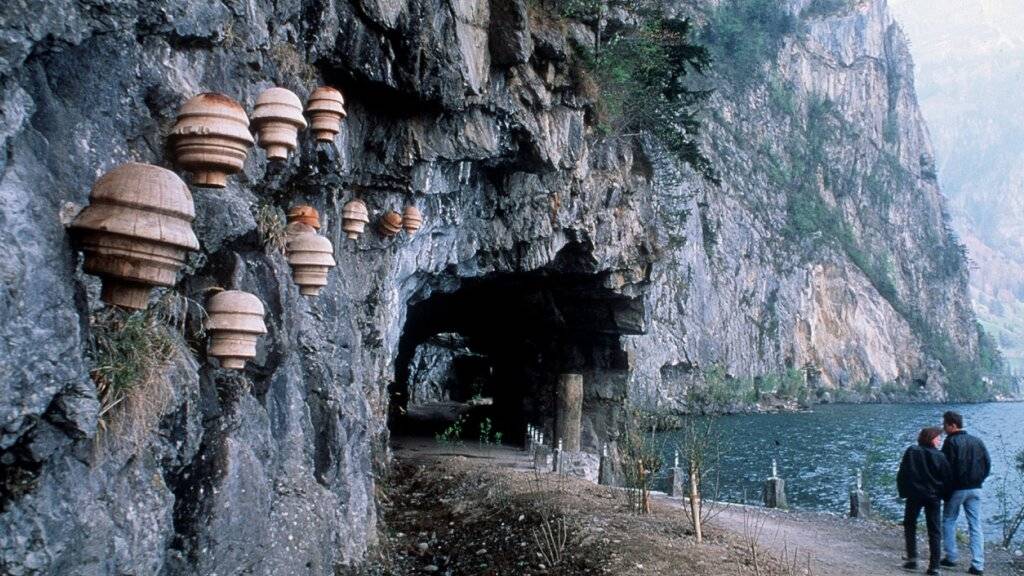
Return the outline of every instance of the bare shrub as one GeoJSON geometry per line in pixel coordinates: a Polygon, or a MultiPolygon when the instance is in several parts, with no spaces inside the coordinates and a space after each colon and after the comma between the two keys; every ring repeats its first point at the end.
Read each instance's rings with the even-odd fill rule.
{"type": "Polygon", "coordinates": [[[688,415],[683,419],[681,429],[681,438],[677,449],[682,458],[687,473],[688,505],[685,509],[687,518],[693,529],[697,543],[703,543],[703,527],[722,510],[718,503],[720,463],[724,447],[724,441],[716,425],[716,417],[709,415],[688,415]]]}
{"type": "Polygon", "coordinates": [[[583,530],[578,521],[573,520],[561,499],[566,493],[565,478],[560,474],[544,474],[534,469],[531,481],[532,489],[526,498],[528,507],[539,517],[537,525],[530,530],[535,553],[548,568],[557,567],[571,557],[573,552],[582,546],[583,530]]]}
{"type": "Polygon", "coordinates": [[[566,548],[570,538],[570,530],[564,515],[556,518],[543,517],[538,527],[534,529],[532,533],[537,552],[547,566],[554,567],[560,565],[565,558],[566,548]]]}
{"type": "Polygon", "coordinates": [[[997,480],[996,497],[998,505],[998,511],[995,515],[994,519],[1000,526],[1002,534],[1002,547],[1007,548],[1012,547],[1021,528],[1024,523],[1024,449],[1020,449],[1011,455],[1003,437],[999,436],[997,440],[1001,456],[1009,465],[1009,469],[997,480]]]}
{"type": "Polygon", "coordinates": [[[650,495],[655,475],[663,466],[663,455],[664,442],[658,439],[657,433],[669,427],[665,415],[656,411],[632,406],[626,406],[623,432],[619,441],[619,447],[627,500],[630,510],[639,514],[650,514],[650,495]]]}
{"type": "MultiPolygon", "coordinates": [[[[767,513],[759,509],[745,508],[744,513],[744,527],[742,537],[743,547],[747,557],[747,561],[756,576],[814,576],[812,557],[796,548],[791,549],[784,540],[781,545],[781,551],[778,557],[764,551],[762,547],[762,540],[768,519],[767,513]]],[[[779,528],[772,536],[771,546],[777,542],[779,535],[779,528]]]]}

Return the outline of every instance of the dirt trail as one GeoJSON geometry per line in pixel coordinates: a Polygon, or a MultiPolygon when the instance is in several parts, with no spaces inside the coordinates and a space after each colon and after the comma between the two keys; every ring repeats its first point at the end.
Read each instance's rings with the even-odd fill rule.
{"type": "MultiPolygon", "coordinates": [[[[590,526],[604,526],[622,540],[619,552],[627,557],[647,553],[646,568],[637,570],[618,568],[610,574],[703,574],[718,576],[748,573],[743,566],[751,564],[746,552],[755,533],[758,548],[785,564],[796,562],[802,568],[794,573],[804,573],[809,558],[812,576],[902,576],[913,573],[902,569],[902,527],[890,523],[858,520],[830,514],[780,511],[740,505],[724,505],[709,527],[716,541],[714,554],[722,560],[717,569],[713,565],[687,571],[678,571],[678,567],[689,562],[705,564],[706,553],[693,558],[680,555],[680,538],[684,532],[681,523],[685,501],[657,493],[654,498],[655,514],[644,520],[608,507],[609,497],[618,502],[617,489],[596,486],[581,480],[569,479],[576,502],[590,518],[590,526]],[[666,532],[675,532],[662,538],[666,532]]],[[[435,471],[446,481],[451,470],[473,470],[500,471],[517,483],[536,477],[531,462],[523,452],[511,448],[483,449],[471,444],[461,446],[439,445],[431,441],[406,441],[394,447],[398,462],[435,471]]],[[[1021,576],[1024,572],[1014,570],[1008,553],[993,551],[989,555],[985,573],[993,576],[1021,576]]],[[[963,561],[961,567],[944,571],[946,575],[967,573],[963,561]]],[[[926,553],[928,544],[921,542],[921,553],[926,553]]],[[[480,503],[463,503],[470,508],[480,503]]]]}
{"type": "MultiPolygon", "coordinates": [[[[902,541],[901,528],[821,514],[774,511],[746,506],[726,505],[712,522],[714,526],[747,538],[747,534],[757,534],[757,543],[778,557],[796,558],[801,565],[811,564],[813,574],[825,576],[884,576],[909,574],[902,567],[902,541]]],[[[658,497],[682,509],[683,502],[663,496],[658,497]]]]}
{"type": "MultiPolygon", "coordinates": [[[[797,557],[803,565],[810,559],[813,574],[823,576],[903,576],[914,573],[903,569],[903,527],[889,522],[860,520],[832,514],[770,510],[762,508],[725,503],[713,522],[716,527],[748,538],[747,534],[758,533],[758,544],[782,559],[797,557]]],[[[1013,569],[1011,557],[1005,551],[988,550],[985,574],[993,576],[1021,575],[1022,571],[1013,569]]],[[[928,550],[923,525],[919,531],[920,573],[924,572],[928,550]]],[[[969,551],[961,544],[961,567],[945,570],[943,574],[957,574],[966,573],[969,551]]],[[[658,499],[682,510],[684,501],[659,494],[658,499]]]]}

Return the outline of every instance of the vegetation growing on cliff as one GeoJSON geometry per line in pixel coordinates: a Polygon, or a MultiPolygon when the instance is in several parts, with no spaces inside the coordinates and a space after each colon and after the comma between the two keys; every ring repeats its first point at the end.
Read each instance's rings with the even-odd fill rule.
{"type": "Polygon", "coordinates": [[[736,377],[729,374],[723,366],[716,364],[701,370],[699,382],[687,390],[685,401],[687,410],[698,414],[730,412],[761,402],[790,401],[805,405],[811,398],[811,388],[809,384],[809,368],[790,367],[782,371],[752,376],[736,377]]]}
{"type": "MultiPolygon", "coordinates": [[[[973,401],[988,399],[1004,385],[1004,366],[995,344],[979,327],[979,352],[976,358],[966,357],[957,350],[941,327],[935,326],[899,294],[897,274],[891,254],[878,249],[855,231],[837,199],[844,195],[861,192],[869,196],[873,202],[886,209],[894,202],[894,191],[914,187],[913,178],[895,157],[882,150],[868,173],[846,172],[832,161],[830,149],[841,135],[852,134],[853,129],[836,113],[832,102],[824,98],[811,98],[804,118],[790,118],[791,137],[784,144],[782,156],[777,155],[770,146],[761,150],[767,159],[767,174],[773,186],[786,191],[787,223],[783,232],[793,246],[809,241],[816,246],[829,246],[840,251],[861,270],[876,290],[908,323],[921,341],[925,352],[943,365],[948,381],[946,389],[951,399],[973,401]]],[[[948,225],[948,215],[944,214],[944,229],[930,233],[928,245],[932,247],[934,267],[932,273],[941,278],[955,277],[963,273],[966,261],[965,249],[948,225]]],[[[778,112],[796,111],[781,86],[769,91],[769,100],[778,112]]]]}
{"type": "MultiPolygon", "coordinates": [[[[174,333],[187,336],[186,326],[188,314],[192,312],[203,315],[201,306],[173,291],[168,291],[146,310],[130,312],[117,308],[104,309],[90,318],[89,356],[93,365],[90,375],[95,384],[100,405],[98,415],[100,429],[133,443],[141,441],[163,412],[173,393],[166,371],[177,355],[178,348],[174,333]]],[[[191,334],[192,341],[202,341],[202,334],[191,334]]]]}
{"type": "Polygon", "coordinates": [[[782,46],[785,36],[795,31],[797,19],[775,0],[725,0],[716,6],[710,15],[708,23],[702,34],[702,39],[709,47],[716,69],[720,75],[731,80],[734,85],[743,88],[758,84],[765,79],[766,64],[772,61],[782,46]]]}
{"type": "Polygon", "coordinates": [[[807,6],[800,11],[801,18],[820,18],[834,15],[851,7],[851,0],[812,0],[807,6]]]}
{"type": "Polygon", "coordinates": [[[616,4],[638,19],[636,23],[616,22],[616,26],[609,26],[607,20],[607,3],[601,0],[562,0],[555,3],[555,13],[561,17],[578,19],[591,25],[596,33],[593,46],[576,46],[578,63],[597,84],[596,120],[599,131],[609,137],[630,137],[642,133],[652,134],[677,158],[710,180],[717,182],[717,175],[697,143],[701,125],[699,118],[700,106],[709,93],[691,87],[690,78],[707,72],[710,62],[708,51],[692,39],[691,20],[666,18],[661,4],[650,0],[630,0],[616,4]]]}

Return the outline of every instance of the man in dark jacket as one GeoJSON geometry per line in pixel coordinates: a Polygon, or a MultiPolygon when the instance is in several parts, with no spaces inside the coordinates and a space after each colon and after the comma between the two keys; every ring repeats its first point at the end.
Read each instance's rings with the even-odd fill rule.
{"type": "Polygon", "coordinates": [[[942,451],[948,460],[952,471],[950,493],[946,499],[943,512],[943,533],[946,556],[940,564],[949,567],[955,566],[959,556],[955,534],[956,524],[962,506],[968,522],[971,555],[971,564],[968,574],[981,575],[984,569],[984,537],[981,512],[983,482],[989,476],[991,465],[989,453],[981,440],[968,434],[963,428],[963,418],[958,412],[948,411],[943,416],[944,429],[947,435],[942,451]]]}
{"type": "Polygon", "coordinates": [[[929,548],[929,561],[927,575],[939,575],[941,548],[940,501],[949,491],[951,470],[946,458],[938,449],[941,439],[942,430],[938,428],[924,428],[919,434],[917,444],[908,448],[904,454],[897,475],[897,485],[900,497],[906,498],[904,525],[907,560],[903,567],[910,570],[917,569],[917,546],[916,533],[917,523],[921,510],[925,511],[929,548]]]}

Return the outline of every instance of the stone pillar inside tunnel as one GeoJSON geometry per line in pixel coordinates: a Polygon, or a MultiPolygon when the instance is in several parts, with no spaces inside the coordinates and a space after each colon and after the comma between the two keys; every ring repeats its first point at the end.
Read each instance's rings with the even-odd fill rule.
{"type": "Polygon", "coordinates": [[[565,451],[587,450],[596,453],[614,426],[615,416],[624,402],[630,363],[620,341],[622,335],[643,333],[644,323],[643,297],[625,295],[610,288],[606,275],[542,270],[533,272],[498,274],[437,284],[455,288],[448,292],[434,292],[410,304],[396,359],[396,377],[390,393],[391,406],[389,423],[393,436],[435,436],[457,423],[463,440],[475,441],[487,432],[501,433],[503,443],[518,444],[528,424],[539,426],[552,444],[561,434],[565,451]],[[442,373],[446,362],[453,367],[446,375],[442,373]],[[451,348],[442,354],[437,347],[442,345],[451,348]]]}
{"type": "Polygon", "coordinates": [[[557,399],[556,429],[555,442],[562,441],[563,449],[568,452],[580,452],[580,446],[583,400],[583,378],[581,374],[568,373],[559,375],[557,399]]]}

